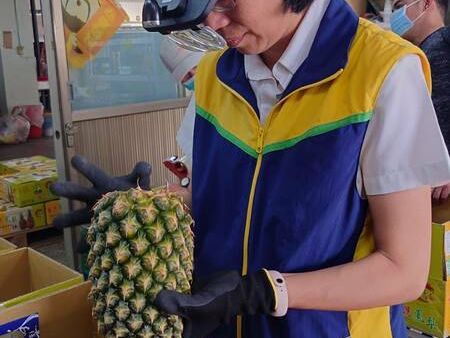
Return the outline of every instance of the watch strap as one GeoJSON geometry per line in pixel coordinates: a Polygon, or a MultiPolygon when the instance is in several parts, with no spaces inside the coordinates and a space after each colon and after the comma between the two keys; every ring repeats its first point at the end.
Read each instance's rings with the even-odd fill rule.
{"type": "Polygon", "coordinates": [[[271,313],[272,316],[277,317],[281,317],[285,316],[288,310],[288,293],[287,286],[285,280],[283,276],[280,272],[273,270],[267,270],[263,269],[265,272],[272,287],[274,291],[275,302],[274,309],[271,313]]]}

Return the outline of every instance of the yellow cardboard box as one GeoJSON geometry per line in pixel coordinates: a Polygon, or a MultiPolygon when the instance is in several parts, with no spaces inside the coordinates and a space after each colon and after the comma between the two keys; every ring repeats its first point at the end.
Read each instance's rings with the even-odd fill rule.
{"type": "Polygon", "coordinates": [[[0,175],[2,175],[2,167],[5,172],[4,174],[12,173],[23,172],[33,172],[50,170],[56,170],[56,160],[43,156],[34,156],[30,157],[8,160],[0,162],[0,175]]]}
{"type": "Polygon", "coordinates": [[[49,170],[45,171],[24,173],[19,172],[15,174],[3,176],[0,179],[0,198],[13,203],[17,206],[21,207],[53,200],[59,198],[51,192],[49,188],[51,184],[57,181],[57,174],[56,170],[49,170]]]}
{"type": "Polygon", "coordinates": [[[0,239],[0,253],[2,253],[13,250],[17,248],[17,246],[10,242],[5,239],[1,238],[0,239]]]}
{"type": "Polygon", "coordinates": [[[441,338],[448,338],[450,331],[450,306],[448,298],[450,294],[450,282],[444,281],[429,278],[426,288],[420,299],[406,304],[404,308],[406,321],[407,326],[411,328],[431,336],[441,338]]]}
{"type": "Polygon", "coordinates": [[[91,288],[91,282],[86,282],[60,291],[55,292],[43,297],[0,311],[0,325],[8,323],[16,319],[21,318],[36,313],[39,315],[39,329],[41,337],[50,338],[92,338],[97,337],[95,323],[92,319],[91,310],[91,305],[88,299],[88,294],[91,288]]]}
{"type": "Polygon", "coordinates": [[[45,203],[46,222],[48,226],[49,225],[53,224],[53,221],[56,216],[60,213],[61,209],[60,199],[52,201],[48,202],[45,203]]]}
{"type": "Polygon", "coordinates": [[[45,207],[43,203],[33,205],[24,207],[17,207],[10,202],[0,200],[0,236],[7,235],[16,232],[43,227],[46,225],[46,220],[45,207]]]}
{"type": "MultiPolygon", "coordinates": [[[[30,248],[23,248],[0,254],[0,314],[5,309],[36,299],[44,297],[58,291],[66,289],[79,284],[83,282],[83,277],[80,273],[76,272],[61,264],[45,256],[30,248]]],[[[68,307],[75,306],[70,302],[68,307]]]]}
{"type": "Polygon", "coordinates": [[[9,167],[5,165],[3,165],[0,161],[0,176],[8,175],[13,174],[18,172],[18,171],[9,167]]]}
{"type": "Polygon", "coordinates": [[[441,338],[447,338],[450,333],[450,302],[449,298],[450,294],[450,282],[448,281],[440,280],[429,278],[424,292],[418,300],[405,304],[404,308],[405,314],[406,322],[409,327],[431,336],[441,338]]]}
{"type": "Polygon", "coordinates": [[[407,325],[412,328],[426,334],[440,338],[447,338],[450,334],[450,221],[450,202],[446,204],[433,208],[433,215],[432,234],[432,248],[429,277],[425,290],[418,300],[405,304],[405,316],[407,325]]]}

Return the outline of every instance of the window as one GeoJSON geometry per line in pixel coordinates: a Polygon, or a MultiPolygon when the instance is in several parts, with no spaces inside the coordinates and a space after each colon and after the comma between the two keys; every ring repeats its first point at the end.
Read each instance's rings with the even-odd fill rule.
{"type": "Polygon", "coordinates": [[[140,17],[143,1],[137,0],[120,1],[121,7],[114,0],[62,0],[66,41],[66,49],[68,62],[73,111],[103,107],[116,106],[178,98],[178,85],[173,79],[160,60],[159,53],[159,46],[162,36],[156,33],[149,33],[141,27],[140,17]]]}

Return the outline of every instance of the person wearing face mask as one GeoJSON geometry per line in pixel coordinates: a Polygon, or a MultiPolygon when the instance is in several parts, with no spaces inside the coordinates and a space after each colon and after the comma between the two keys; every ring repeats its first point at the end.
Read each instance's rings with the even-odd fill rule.
{"type": "MultiPolygon", "coordinates": [[[[450,27],[445,26],[445,17],[448,10],[449,0],[396,0],[393,4],[394,11],[391,17],[391,29],[396,33],[420,47],[425,53],[430,63],[432,79],[432,98],[444,139],[449,150],[450,148],[450,27]]],[[[450,192],[450,184],[433,189],[433,200],[440,202],[449,198],[450,192]]]]}
{"type": "Polygon", "coordinates": [[[147,23],[163,26],[169,5],[181,5],[167,15],[168,26],[175,21],[183,30],[191,24],[183,21],[183,15],[198,24],[196,13],[205,13],[202,22],[225,38],[229,48],[205,54],[197,68],[193,101],[185,114],[194,116],[195,123],[186,133],[191,135],[192,181],[192,213],[195,223],[194,283],[190,295],[164,290],[157,295],[155,305],[166,312],[183,316],[185,338],[407,338],[401,303],[418,298],[425,287],[429,267],[431,210],[430,187],[450,182],[450,159],[441,135],[430,95],[431,79],[428,61],[421,50],[392,33],[358,17],[344,0],[198,0],[183,2],[149,2],[155,9],[147,23]]]}
{"type": "Polygon", "coordinates": [[[181,83],[184,87],[190,91],[194,91],[194,77],[197,66],[204,53],[191,51],[182,48],[177,45],[168,38],[164,37],[161,41],[160,48],[160,57],[162,62],[172,75],[175,80],[181,83]]]}
{"type": "MultiPolygon", "coordinates": [[[[204,53],[191,51],[180,47],[168,38],[164,37],[161,42],[160,49],[160,57],[163,63],[170,72],[175,80],[181,83],[188,91],[192,92],[194,91],[195,75],[198,63],[204,55],[204,53]]],[[[187,131],[193,129],[194,123],[194,119],[192,115],[187,115],[183,120],[180,128],[177,134],[177,142],[184,154],[190,154],[192,147],[192,139],[187,131]]],[[[191,160],[190,156],[185,156],[183,161],[189,169],[191,166],[191,160]]],[[[195,108],[191,105],[195,102],[191,101],[188,111],[195,108]]]]}

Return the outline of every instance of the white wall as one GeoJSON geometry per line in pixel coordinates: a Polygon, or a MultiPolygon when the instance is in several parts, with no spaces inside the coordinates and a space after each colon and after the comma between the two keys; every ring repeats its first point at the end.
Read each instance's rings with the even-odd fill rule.
{"type": "Polygon", "coordinates": [[[131,22],[136,22],[140,23],[141,22],[143,3],[145,2],[142,0],[143,1],[137,0],[139,1],[133,0],[120,0],[122,1],[118,1],[123,8],[127,13],[131,22]]]}
{"type": "Polygon", "coordinates": [[[16,18],[14,8],[14,0],[0,0],[0,112],[10,111],[15,105],[22,104],[38,104],[39,100],[36,68],[33,45],[33,32],[28,0],[16,0],[17,13],[19,30],[17,29],[16,18]],[[12,49],[5,49],[3,42],[3,31],[12,31],[12,49]],[[19,41],[18,34],[20,34],[20,43],[24,47],[22,55],[18,55],[17,48],[19,41]]]}

